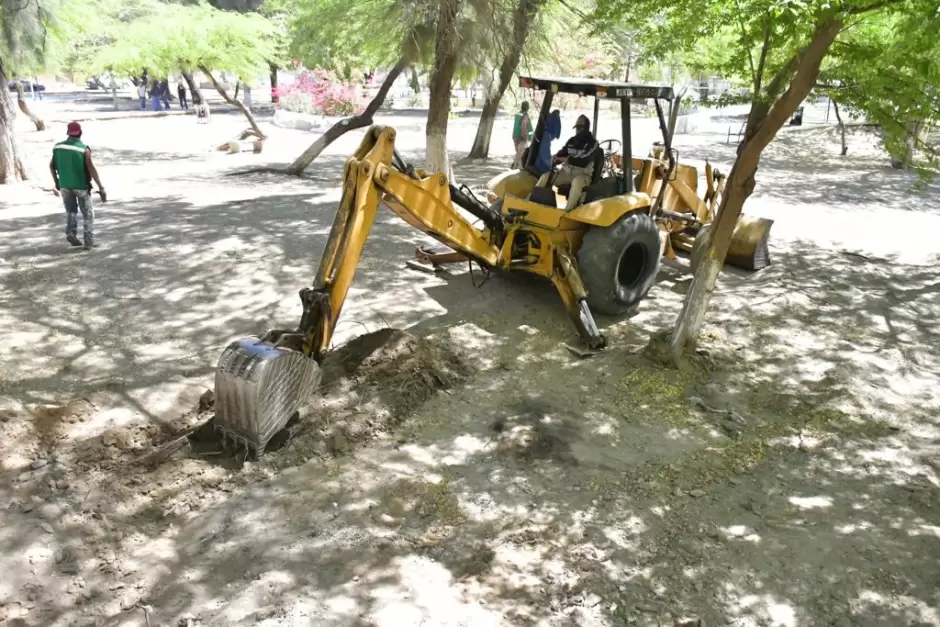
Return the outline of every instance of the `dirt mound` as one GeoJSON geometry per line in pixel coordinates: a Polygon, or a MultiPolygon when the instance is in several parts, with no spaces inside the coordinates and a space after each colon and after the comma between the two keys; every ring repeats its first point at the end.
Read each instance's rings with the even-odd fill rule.
{"type": "Polygon", "coordinates": [[[400,330],[385,329],[358,337],[330,353],[324,361],[323,385],[325,397],[337,392],[337,384],[346,379],[380,412],[387,412],[394,418],[402,418],[431,397],[436,391],[453,387],[470,373],[458,356],[444,347],[400,330]]]}
{"type": "Polygon", "coordinates": [[[328,453],[334,455],[343,455],[360,445],[379,437],[394,437],[400,441],[408,441],[410,430],[401,426],[404,420],[419,406],[439,391],[452,388],[468,377],[471,372],[455,353],[444,346],[399,330],[384,329],[357,338],[331,352],[324,361],[321,394],[303,413],[308,417],[292,425],[271,443],[271,448],[277,450],[286,437],[292,451],[284,451],[289,457],[328,453]]]}

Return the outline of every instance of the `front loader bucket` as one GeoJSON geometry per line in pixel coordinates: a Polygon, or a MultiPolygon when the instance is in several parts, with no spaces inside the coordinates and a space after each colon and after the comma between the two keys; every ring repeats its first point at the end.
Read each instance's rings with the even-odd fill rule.
{"type": "Polygon", "coordinates": [[[279,347],[255,337],[246,337],[231,343],[225,350],[219,360],[215,377],[215,428],[220,431],[225,441],[232,440],[260,456],[271,438],[286,425],[291,416],[309,399],[318,386],[322,375],[317,363],[300,352],[279,347]]]}
{"type": "Polygon", "coordinates": [[[770,219],[745,216],[741,216],[734,230],[725,263],[748,270],[760,270],[771,264],[768,243],[770,229],[774,221],[770,219]]]}

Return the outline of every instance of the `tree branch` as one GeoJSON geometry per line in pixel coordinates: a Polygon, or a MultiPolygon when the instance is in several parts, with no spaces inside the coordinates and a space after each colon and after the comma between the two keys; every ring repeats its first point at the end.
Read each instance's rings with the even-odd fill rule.
{"type": "Polygon", "coordinates": [[[895,4],[898,4],[904,0],[879,0],[868,5],[856,8],[847,12],[851,15],[859,15],[861,14],[879,10],[895,4]]]}
{"type": "Polygon", "coordinates": [[[765,32],[758,66],[754,78],[754,93],[759,94],[766,62],[767,55],[769,51],[772,35],[772,21],[769,15],[765,19],[765,32]]]}
{"type": "Polygon", "coordinates": [[[807,96],[818,75],[820,65],[833,41],[838,35],[843,23],[840,19],[831,18],[817,26],[809,43],[798,54],[794,55],[775,77],[773,82],[782,84],[783,70],[791,67],[795,69],[794,76],[786,90],[765,115],[748,121],[749,130],[753,134],[745,139],[739,158],[743,158],[743,153],[754,151],[753,158],[758,158],[762,150],[767,146],[795,109],[807,96]]]}
{"type": "MultiPolygon", "coordinates": [[[[750,39],[747,34],[745,25],[743,19],[743,12],[739,0],[735,0],[736,9],[736,15],[738,19],[738,23],[741,30],[742,42],[743,46],[747,47],[747,43],[750,39]]],[[[748,46],[747,51],[748,59],[752,75],[752,84],[756,84],[758,80],[757,75],[757,71],[755,67],[753,56],[750,48],[748,46]]],[[[756,95],[759,90],[755,90],[756,95]]]]}

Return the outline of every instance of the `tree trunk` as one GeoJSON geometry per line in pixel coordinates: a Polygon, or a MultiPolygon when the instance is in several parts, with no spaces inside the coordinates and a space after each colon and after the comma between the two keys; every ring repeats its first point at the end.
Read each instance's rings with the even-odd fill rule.
{"type": "Polygon", "coordinates": [[[279,101],[279,98],[277,90],[278,84],[278,68],[275,64],[271,63],[269,65],[269,70],[271,93],[272,104],[277,105],[279,101]]]}
{"type": "Polygon", "coordinates": [[[908,122],[905,126],[905,138],[902,149],[904,151],[899,155],[891,155],[891,161],[892,167],[898,169],[906,169],[910,167],[914,160],[914,155],[916,147],[921,143],[921,136],[924,125],[924,120],[914,120],[908,122]]]}
{"type": "Polygon", "coordinates": [[[182,74],[190,91],[192,103],[194,105],[200,104],[206,106],[208,109],[208,104],[205,100],[202,94],[201,89],[194,79],[193,74],[187,71],[183,71],[182,74]]]}
{"type": "Polygon", "coordinates": [[[846,139],[846,130],[844,122],[841,117],[838,104],[836,100],[830,96],[830,99],[833,105],[835,115],[840,133],[841,141],[841,156],[846,156],[848,149],[846,139]]]}
{"type": "Polygon", "coordinates": [[[688,88],[684,87],[674,98],[670,103],[669,115],[667,125],[667,135],[670,139],[670,143],[673,141],[678,118],[680,114],[681,102],[688,88]]]}
{"type": "Polygon", "coordinates": [[[227,103],[237,108],[246,118],[251,128],[261,140],[266,139],[266,137],[258,125],[251,111],[241,102],[231,97],[223,87],[206,67],[201,66],[200,69],[207,76],[214,87],[227,103]]]}
{"type": "Polygon", "coordinates": [[[450,175],[450,169],[446,138],[451,104],[451,87],[458,60],[457,31],[457,18],[459,7],[459,0],[439,0],[435,40],[435,58],[430,83],[429,109],[426,127],[426,157],[428,172],[450,175]]]}
{"type": "Polygon", "coordinates": [[[505,90],[505,85],[502,90],[498,90],[499,94],[494,93],[487,96],[483,106],[474,141],[470,152],[467,158],[484,159],[488,158],[488,154],[492,133],[502,94],[505,90]]]}
{"type": "Polygon", "coordinates": [[[401,73],[410,63],[410,59],[407,55],[403,55],[386,77],[376,94],[362,113],[346,118],[335,124],[321,136],[285,169],[288,174],[299,175],[318,157],[321,152],[333,142],[348,131],[368,126],[373,123],[373,117],[384,102],[389,91],[401,73]]]}
{"type": "MultiPolygon", "coordinates": [[[[717,279],[725,260],[735,227],[746,200],[754,190],[755,178],[762,152],[808,94],[815,82],[822,61],[843,25],[842,20],[830,19],[817,25],[810,42],[782,68],[768,85],[766,98],[753,101],[747,123],[744,140],[739,144],[737,158],[728,177],[717,215],[708,232],[708,243],[705,258],[700,262],[674,328],[671,343],[671,356],[676,366],[681,366],[687,353],[694,350],[717,279]],[[788,81],[789,85],[779,98],[775,98],[788,81]]],[[[761,93],[755,93],[754,98],[761,98],[761,93]]]]}
{"type": "Polygon", "coordinates": [[[17,80],[16,86],[18,106],[22,113],[28,117],[34,125],[37,131],[45,131],[45,125],[44,121],[31,111],[26,101],[22,84],[17,80]]]}
{"type": "Polygon", "coordinates": [[[238,100],[239,93],[241,82],[240,80],[236,80],[236,83],[235,88],[233,94],[233,99],[238,100]]]}
{"type": "Polygon", "coordinates": [[[0,57],[0,184],[8,184],[28,179],[24,165],[20,159],[14,129],[15,114],[7,87],[8,79],[2,59],[0,57]]]}
{"type": "Polygon", "coordinates": [[[519,0],[513,15],[513,27],[512,36],[505,56],[499,67],[496,91],[488,91],[474,141],[468,158],[487,159],[495,118],[502,98],[518,65],[533,22],[544,0],[519,0]]]}

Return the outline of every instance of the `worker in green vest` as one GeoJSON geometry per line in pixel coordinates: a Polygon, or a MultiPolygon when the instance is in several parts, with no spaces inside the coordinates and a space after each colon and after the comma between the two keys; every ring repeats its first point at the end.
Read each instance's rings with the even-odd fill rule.
{"type": "Polygon", "coordinates": [[[83,246],[87,250],[95,247],[94,236],[94,212],[91,197],[92,179],[97,186],[102,202],[106,201],[105,191],[91,157],[91,150],[81,141],[82,129],[78,122],[70,122],[67,126],[67,139],[54,146],[50,168],[55,184],[55,193],[61,195],[66,211],[66,239],[73,247],[83,246]],[[79,241],[77,235],[78,211],[82,212],[84,241],[79,241]]]}
{"type": "Polygon", "coordinates": [[[524,152],[533,134],[533,130],[528,115],[529,104],[526,100],[521,103],[520,111],[515,115],[512,138],[515,146],[515,154],[512,168],[518,169],[523,167],[522,158],[524,152]]]}

